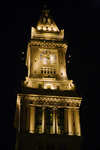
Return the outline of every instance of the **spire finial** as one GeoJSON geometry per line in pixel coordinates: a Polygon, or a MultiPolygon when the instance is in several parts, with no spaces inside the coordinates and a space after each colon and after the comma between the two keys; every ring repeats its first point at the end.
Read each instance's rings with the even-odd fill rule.
{"type": "Polygon", "coordinates": [[[43,12],[50,12],[47,7],[47,5],[44,5],[44,10],[41,11],[43,12]]]}

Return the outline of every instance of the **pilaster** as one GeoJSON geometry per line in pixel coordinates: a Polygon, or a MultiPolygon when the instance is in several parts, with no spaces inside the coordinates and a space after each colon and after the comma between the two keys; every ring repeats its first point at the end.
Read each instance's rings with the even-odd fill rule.
{"type": "Polygon", "coordinates": [[[73,131],[73,122],[72,113],[72,109],[70,107],[68,110],[68,135],[73,135],[74,134],[73,131]]]}
{"type": "Polygon", "coordinates": [[[68,112],[66,111],[68,111],[66,107],[64,110],[64,128],[66,135],[68,132],[68,112]]]}
{"type": "Polygon", "coordinates": [[[30,107],[30,133],[35,133],[35,106],[31,106],[33,107],[30,107]]]}
{"type": "Polygon", "coordinates": [[[55,107],[53,107],[53,134],[57,133],[58,132],[57,127],[57,108],[55,107]]]}
{"type": "Polygon", "coordinates": [[[79,110],[80,109],[75,109],[75,134],[79,136],[81,135],[81,130],[80,123],[79,110]]]}
{"type": "Polygon", "coordinates": [[[46,133],[46,109],[44,105],[42,108],[42,133],[46,133]]]}

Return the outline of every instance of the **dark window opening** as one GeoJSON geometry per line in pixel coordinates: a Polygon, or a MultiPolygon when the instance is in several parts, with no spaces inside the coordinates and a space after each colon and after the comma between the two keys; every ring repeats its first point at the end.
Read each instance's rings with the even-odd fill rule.
{"type": "Polygon", "coordinates": [[[61,108],[57,110],[57,114],[58,124],[58,134],[64,134],[64,109],[61,108]]]}
{"type": "Polygon", "coordinates": [[[47,134],[53,134],[53,110],[51,108],[47,108],[46,113],[46,118],[47,130],[47,134]]]}
{"type": "Polygon", "coordinates": [[[30,101],[30,104],[33,104],[33,101],[30,101]]]}
{"type": "Polygon", "coordinates": [[[42,133],[42,108],[40,107],[36,107],[35,112],[35,119],[36,117],[35,124],[35,132],[38,133],[42,133]]]}
{"type": "Polygon", "coordinates": [[[57,86],[57,90],[61,89],[60,88],[60,86],[57,86]]]}
{"type": "Polygon", "coordinates": [[[39,84],[39,89],[42,89],[42,84],[39,84]]]}

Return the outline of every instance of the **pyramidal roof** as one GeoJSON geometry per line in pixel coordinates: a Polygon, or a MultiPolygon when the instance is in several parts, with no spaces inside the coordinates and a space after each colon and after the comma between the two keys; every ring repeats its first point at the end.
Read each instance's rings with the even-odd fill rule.
{"type": "Polygon", "coordinates": [[[42,39],[40,38],[44,39],[42,38],[47,39],[51,39],[49,40],[54,39],[63,39],[64,37],[64,31],[63,29],[60,31],[57,26],[52,17],[49,10],[45,9],[41,11],[43,12],[42,13],[37,24],[36,28],[32,27],[31,28],[31,39],[37,38],[42,39]]]}
{"type": "Polygon", "coordinates": [[[51,15],[50,12],[50,10],[45,10],[47,9],[43,10],[42,9],[42,13],[36,27],[37,30],[42,30],[50,32],[51,30],[51,32],[55,32],[59,31],[59,30],[51,15]]]}

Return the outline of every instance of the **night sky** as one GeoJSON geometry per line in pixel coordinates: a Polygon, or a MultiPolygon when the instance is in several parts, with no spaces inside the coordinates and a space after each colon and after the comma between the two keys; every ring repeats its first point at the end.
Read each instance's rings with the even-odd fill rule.
{"type": "Polygon", "coordinates": [[[97,80],[97,76],[99,73],[99,67],[98,63],[99,57],[99,50],[98,45],[100,37],[99,31],[100,23],[100,0],[74,1],[67,1],[69,0],[58,1],[56,0],[52,1],[36,0],[38,1],[31,0],[26,1],[5,1],[1,6],[2,10],[1,15],[2,20],[1,23],[4,26],[1,26],[2,33],[1,38],[1,44],[2,46],[0,51],[1,53],[1,100],[1,121],[0,130],[3,140],[1,150],[14,150],[15,143],[16,131],[14,127],[14,120],[16,103],[17,93],[19,93],[21,88],[21,81],[23,81],[27,75],[27,69],[25,65],[25,60],[28,41],[30,37],[31,33],[31,26],[36,27],[38,21],[45,4],[46,4],[51,13],[52,16],[59,29],[65,29],[65,38],[68,42],[68,49],[66,57],[70,62],[67,67],[68,78],[73,80],[76,85],[77,90],[79,94],[81,94],[83,98],[80,110],[81,124],[83,139],[83,150],[90,150],[100,149],[99,146],[100,138],[99,140],[100,130],[100,113],[99,108],[100,102],[98,86],[99,84],[99,80],[97,80]],[[69,53],[71,56],[70,60],[68,57],[69,53]],[[26,52],[23,56],[22,52],[26,52]]]}

